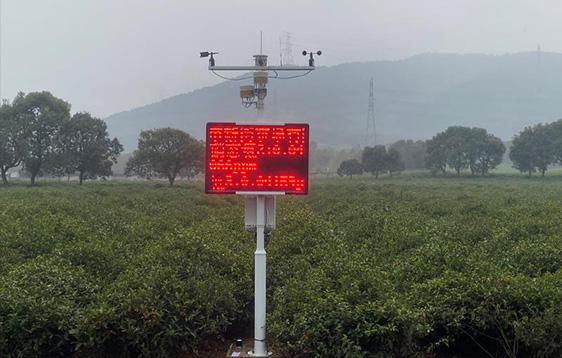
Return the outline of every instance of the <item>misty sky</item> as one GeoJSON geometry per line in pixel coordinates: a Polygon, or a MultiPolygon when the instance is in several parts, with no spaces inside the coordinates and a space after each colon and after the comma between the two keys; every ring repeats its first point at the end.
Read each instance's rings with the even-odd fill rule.
{"type": "Polygon", "coordinates": [[[293,56],[296,64],[307,64],[300,54],[302,50],[323,50],[324,54],[315,64],[329,66],[347,62],[402,58],[421,53],[439,52],[500,54],[536,50],[539,43],[543,51],[562,52],[562,2],[558,0],[355,0],[245,1],[223,0],[187,1],[157,0],[0,0],[0,98],[12,99],[19,90],[25,92],[47,90],[71,103],[74,111],[88,111],[99,117],[155,102],[161,99],[222,81],[207,70],[207,60],[198,58],[198,51],[209,50],[219,51],[218,64],[251,64],[253,54],[259,53],[260,29],[264,35],[264,53],[270,55],[270,64],[279,64],[279,39],[286,30],[293,35],[293,56]]]}

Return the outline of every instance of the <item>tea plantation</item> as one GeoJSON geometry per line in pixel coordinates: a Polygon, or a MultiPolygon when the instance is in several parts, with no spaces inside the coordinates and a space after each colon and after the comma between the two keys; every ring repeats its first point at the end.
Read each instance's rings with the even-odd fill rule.
{"type": "MultiPolygon", "coordinates": [[[[504,175],[488,178],[434,178],[403,175],[399,178],[315,179],[307,197],[283,197],[278,200],[277,229],[270,235],[268,245],[268,333],[277,350],[296,357],[561,357],[562,349],[562,177],[532,178],[504,175]]],[[[241,325],[253,325],[253,235],[243,229],[243,200],[236,196],[205,196],[201,183],[181,183],[173,189],[157,182],[113,182],[97,183],[43,183],[37,188],[20,183],[0,189],[0,357],[165,357],[205,349],[206,343],[241,325]]]]}

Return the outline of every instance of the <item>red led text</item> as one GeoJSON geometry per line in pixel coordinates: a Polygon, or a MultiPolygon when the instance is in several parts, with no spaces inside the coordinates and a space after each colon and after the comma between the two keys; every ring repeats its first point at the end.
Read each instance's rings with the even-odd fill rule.
{"type": "Polygon", "coordinates": [[[309,126],[305,124],[262,125],[227,123],[208,123],[206,137],[206,174],[205,185],[206,193],[265,192],[284,192],[288,194],[307,194],[308,188],[308,150],[309,126]]]}

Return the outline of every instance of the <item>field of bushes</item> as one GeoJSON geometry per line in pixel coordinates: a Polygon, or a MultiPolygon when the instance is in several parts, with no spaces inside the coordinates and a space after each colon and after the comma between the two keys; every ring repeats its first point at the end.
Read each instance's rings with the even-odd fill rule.
{"type": "MultiPolygon", "coordinates": [[[[530,178],[506,175],[489,178],[437,178],[402,175],[398,178],[314,179],[308,197],[283,197],[278,200],[277,227],[268,240],[268,336],[277,351],[296,357],[562,357],[562,177],[530,178]]],[[[243,199],[235,196],[204,195],[202,183],[180,183],[174,188],[159,182],[114,182],[100,183],[45,183],[33,188],[21,183],[0,188],[0,357],[164,357],[201,350],[234,327],[253,324],[253,235],[243,229],[243,199]]]]}

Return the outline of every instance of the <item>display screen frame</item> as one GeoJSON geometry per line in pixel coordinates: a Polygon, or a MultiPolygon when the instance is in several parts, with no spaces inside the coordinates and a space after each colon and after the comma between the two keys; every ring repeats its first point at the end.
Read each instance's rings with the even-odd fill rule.
{"type": "MultiPolygon", "coordinates": [[[[208,122],[206,126],[205,157],[205,194],[235,194],[250,195],[254,194],[303,195],[308,195],[309,179],[309,125],[304,123],[238,122],[208,122]],[[268,129],[266,143],[259,147],[257,143],[253,149],[272,152],[284,150],[282,155],[257,153],[254,160],[228,162],[237,164],[239,169],[241,165],[250,165],[258,167],[247,172],[237,169],[216,169],[216,161],[211,162],[212,150],[211,145],[217,145],[215,137],[222,130],[223,134],[225,130],[230,131],[235,130],[238,134],[242,129],[246,129],[246,134],[250,132],[257,136],[256,128],[265,133],[268,129]],[[273,135],[280,132],[284,133],[283,140],[276,142],[282,146],[275,149],[268,147],[274,144],[273,135]],[[299,128],[303,133],[298,138],[287,133],[299,128]],[[302,155],[288,155],[284,153],[291,151],[286,147],[290,144],[293,151],[299,151],[302,155]],[[220,186],[216,185],[217,181],[227,184],[220,186]],[[283,127],[282,131],[274,131],[283,127]],[[300,139],[304,138],[304,144],[300,139]],[[248,131],[253,128],[254,132],[248,131]],[[299,143],[295,146],[297,139],[299,143]],[[241,182],[245,180],[245,185],[241,182]]],[[[240,147],[247,143],[243,143],[242,135],[233,135],[229,140],[235,140],[235,145],[240,147]]],[[[225,153],[225,157],[221,162],[227,161],[225,153]]]]}

